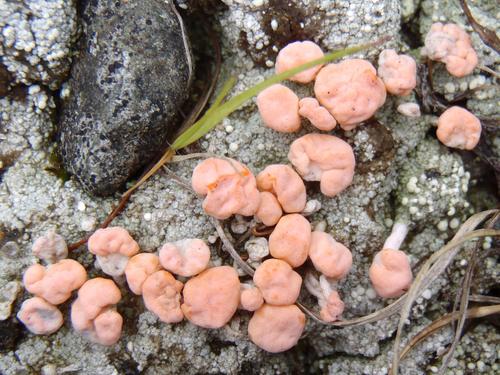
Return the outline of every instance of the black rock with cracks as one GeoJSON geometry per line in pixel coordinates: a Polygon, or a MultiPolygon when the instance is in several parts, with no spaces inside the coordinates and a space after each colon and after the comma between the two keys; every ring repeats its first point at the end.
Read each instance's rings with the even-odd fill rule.
{"type": "Polygon", "coordinates": [[[81,183],[88,191],[97,195],[110,195],[122,186],[127,180],[165,147],[168,138],[178,121],[178,109],[187,97],[191,78],[190,52],[181,21],[171,2],[166,0],[130,0],[126,1],[92,0],[85,5],[82,13],[83,31],[80,52],[73,65],[69,82],[70,95],[62,106],[60,126],[61,153],[65,166],[81,183]]]}

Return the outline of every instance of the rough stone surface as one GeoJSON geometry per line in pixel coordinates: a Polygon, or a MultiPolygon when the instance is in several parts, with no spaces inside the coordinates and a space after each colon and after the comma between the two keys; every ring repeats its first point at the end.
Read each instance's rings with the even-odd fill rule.
{"type": "Polygon", "coordinates": [[[189,51],[187,51],[181,25],[170,1],[155,0],[118,2],[109,0],[101,0],[88,3],[83,12],[85,35],[81,43],[81,51],[72,68],[70,80],[68,84],[69,97],[62,110],[60,129],[61,151],[64,162],[69,171],[74,174],[86,189],[100,195],[109,195],[118,189],[130,176],[147,163],[165,146],[167,138],[175,123],[179,107],[186,98],[190,81],[189,51]]]}
{"type": "MultiPolygon", "coordinates": [[[[450,224],[478,210],[498,206],[498,197],[486,195],[478,170],[457,152],[438,145],[433,132],[437,114],[424,112],[420,118],[407,118],[395,110],[403,99],[390,97],[373,121],[350,132],[332,132],[352,145],[357,163],[353,184],[336,198],[324,198],[316,183],[307,183],[308,199],[321,202],[321,209],[308,217],[314,226],[323,226],[338,240],[350,248],[353,254],[353,270],[337,287],[346,307],[344,318],[348,319],[373,312],[389,303],[376,297],[369,284],[367,273],[373,254],[379,250],[396,219],[406,219],[411,231],[402,247],[409,255],[413,267],[441,248],[456,231],[450,224]]],[[[308,321],[303,337],[292,351],[277,355],[266,354],[249,341],[246,330],[251,314],[240,310],[226,327],[216,330],[206,330],[184,322],[176,325],[164,324],[144,308],[141,299],[122,287],[123,301],[116,307],[124,317],[124,334],[116,346],[105,348],[90,344],[71,330],[69,322],[51,337],[38,337],[30,334],[12,317],[28,294],[18,295],[9,318],[0,325],[0,370],[2,374],[72,372],[83,374],[224,373],[312,373],[387,374],[397,322],[396,316],[368,325],[346,329],[333,329],[308,321]]],[[[16,155],[6,159],[0,179],[0,230],[5,239],[0,239],[0,285],[20,280],[23,270],[36,261],[30,252],[32,241],[53,227],[71,243],[92,231],[111,209],[116,199],[90,197],[74,179],[63,180],[50,156],[54,147],[50,132],[54,130],[52,100],[48,94],[31,86],[22,100],[0,99],[2,113],[0,141],[16,155]]],[[[201,208],[199,199],[162,170],[139,190],[113,224],[126,227],[138,242],[142,251],[154,252],[166,242],[187,238],[201,238],[210,243],[212,265],[232,264],[201,208]]],[[[295,138],[315,130],[304,121],[304,130],[294,135],[277,133],[263,126],[252,100],[220,124],[197,144],[183,153],[206,151],[235,158],[247,164],[255,174],[271,163],[287,162],[288,147],[295,138]]],[[[222,81],[231,74],[239,76],[233,95],[271,75],[272,69],[256,66],[245,49],[234,44],[234,39],[244,27],[234,22],[242,13],[232,14],[240,9],[260,7],[265,10],[266,0],[232,0],[226,9],[211,16],[221,26],[224,60],[222,81]]],[[[467,266],[465,255],[459,255],[447,272],[422,293],[413,307],[403,344],[438,316],[449,312],[467,266]]],[[[458,348],[450,373],[498,373],[497,331],[484,321],[467,332],[458,348]]],[[[451,338],[451,329],[444,329],[419,345],[402,364],[400,373],[417,375],[436,372],[440,363],[434,359],[443,353],[451,338]]],[[[493,257],[487,257],[474,281],[474,290],[484,294],[494,285],[498,285],[499,265],[493,257]]],[[[353,22],[339,23],[328,38],[350,37],[367,21],[354,17],[353,22]]],[[[102,276],[86,247],[69,254],[87,267],[91,277],[102,276]]],[[[454,2],[446,2],[446,7],[432,6],[444,19],[466,24],[454,2]]],[[[188,180],[197,161],[193,159],[167,166],[178,177],[188,180]]],[[[237,238],[256,223],[250,219],[236,218],[225,226],[237,238]]],[[[312,87],[286,83],[301,97],[310,96],[312,87]]],[[[299,299],[313,310],[319,311],[316,299],[304,292],[299,299]]],[[[489,102],[475,97],[467,103],[477,103],[483,114],[492,113],[489,102]]],[[[431,17],[426,9],[415,22],[430,25],[431,17]]],[[[331,2],[294,1],[306,10],[308,4],[332,4],[331,2]]],[[[495,240],[484,239],[483,250],[495,247],[495,240]]],[[[444,75],[435,83],[440,90],[449,80],[444,75]]],[[[476,48],[483,48],[477,34],[471,33],[476,48]]],[[[475,79],[492,80],[483,73],[474,72],[475,79]]],[[[389,11],[398,3],[384,1],[389,11]]],[[[69,307],[63,304],[62,311],[67,320],[69,307]]],[[[418,101],[413,94],[403,101],[418,101]]],[[[243,242],[237,249],[245,255],[243,242]]],[[[457,90],[462,88],[450,77],[457,90]]],[[[373,8],[365,3],[367,13],[373,8]]],[[[242,283],[251,280],[241,276],[242,283]]],[[[419,2],[411,4],[417,10],[419,2]]]]}
{"type": "Polygon", "coordinates": [[[37,83],[46,85],[55,90],[68,73],[70,66],[70,48],[77,35],[77,27],[75,1],[71,0],[27,0],[23,1],[1,0],[0,5],[0,71],[0,75],[8,76],[7,82],[0,82],[0,91],[5,90],[4,95],[11,84],[22,83],[27,85],[37,83]]]}

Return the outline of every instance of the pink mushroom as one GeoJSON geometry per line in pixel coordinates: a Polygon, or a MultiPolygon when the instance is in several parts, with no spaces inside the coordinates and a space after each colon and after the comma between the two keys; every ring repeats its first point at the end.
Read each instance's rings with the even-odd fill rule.
{"type": "Polygon", "coordinates": [[[314,88],[315,94],[319,102],[329,111],[344,130],[352,130],[361,122],[368,119],[384,104],[386,97],[386,92],[384,84],[376,74],[376,70],[370,62],[360,59],[348,59],[336,64],[330,64],[324,67],[317,75],[314,88]]]}
{"type": "Polygon", "coordinates": [[[410,286],[412,279],[412,273],[409,260],[405,253],[399,250],[394,250],[400,248],[408,232],[408,225],[400,221],[396,221],[393,226],[392,231],[383,244],[383,250],[377,253],[374,258],[369,271],[369,275],[373,286],[378,295],[384,298],[388,298],[397,297],[404,293],[410,286]]]}
{"type": "Polygon", "coordinates": [[[104,229],[99,229],[90,236],[88,243],[88,248],[90,252],[96,255],[96,258],[103,272],[111,276],[115,277],[123,275],[130,257],[139,252],[139,246],[135,240],[130,235],[126,229],[119,227],[109,227],[104,229]]]}
{"type": "Polygon", "coordinates": [[[304,183],[298,174],[288,165],[276,164],[267,166],[264,170],[257,175],[257,186],[262,191],[267,191],[273,193],[277,198],[284,212],[288,213],[301,212],[304,208],[306,204],[306,191],[304,183]]]}
{"type": "Polygon", "coordinates": [[[175,279],[168,271],[160,270],[149,276],[145,281],[142,289],[144,302],[147,309],[149,310],[159,317],[161,321],[168,323],[176,323],[183,320],[183,313],[180,307],[181,291],[183,287],[183,284],[175,279]]]}
{"type": "Polygon", "coordinates": [[[453,106],[442,113],[438,120],[437,137],[443,144],[449,147],[468,150],[472,150],[478,143],[480,139],[482,127],[479,119],[470,112],[463,108],[457,106],[453,106]]]}
{"type": "Polygon", "coordinates": [[[159,254],[161,265],[167,270],[175,274],[186,277],[191,277],[201,272],[207,268],[210,258],[210,249],[204,241],[199,239],[184,239],[173,243],[166,243],[160,250],[159,254]]]}
{"type": "Polygon", "coordinates": [[[326,108],[319,105],[318,101],[314,98],[307,97],[300,100],[299,103],[299,115],[306,118],[310,121],[313,126],[320,130],[324,131],[328,131],[332,130],[336,127],[337,123],[335,119],[326,108]]]}
{"type": "Polygon", "coordinates": [[[237,272],[234,268],[227,266],[221,266],[208,269],[186,282],[183,292],[184,302],[181,307],[185,317],[193,324],[206,328],[219,328],[227,324],[236,311],[238,307],[240,296],[240,284],[237,272]]]}
{"type": "Polygon", "coordinates": [[[350,185],[354,176],[355,160],[353,151],[350,145],[337,137],[325,134],[307,134],[297,139],[292,143],[288,154],[288,158],[305,181],[320,181],[320,187],[323,194],[332,197],[338,194],[350,185]]]}
{"type": "Polygon", "coordinates": [[[285,261],[293,267],[298,267],[306,261],[308,254],[311,241],[311,226],[308,220],[299,214],[290,214],[282,217],[276,226],[269,238],[269,246],[270,254],[274,257],[285,261]]]}
{"type": "Polygon", "coordinates": [[[412,57],[404,54],[398,55],[396,51],[392,49],[386,49],[380,53],[378,61],[378,74],[384,83],[387,91],[392,94],[400,96],[405,96],[409,95],[416,85],[416,62],[412,57]]]}
{"type": "Polygon", "coordinates": [[[326,276],[333,279],[339,280],[345,277],[349,271],[352,265],[352,255],[350,250],[342,244],[336,241],[330,234],[319,231],[313,231],[311,237],[311,244],[309,250],[309,256],[315,268],[320,272],[326,276]]]}
{"type": "Polygon", "coordinates": [[[327,322],[331,322],[339,320],[344,310],[344,304],[336,290],[337,284],[336,280],[327,277],[323,274],[317,280],[312,273],[307,273],[304,282],[307,290],[318,299],[318,303],[320,308],[320,313],[321,319],[327,322]]]}
{"type": "Polygon", "coordinates": [[[55,306],[38,297],[34,297],[24,301],[21,308],[17,314],[17,318],[23,323],[30,332],[39,335],[48,335],[57,331],[63,325],[63,315],[55,306]]]}
{"type": "Polygon", "coordinates": [[[258,219],[267,226],[274,226],[279,220],[282,216],[283,212],[280,204],[276,197],[270,192],[265,191],[260,193],[260,204],[258,209],[255,215],[257,219],[258,219]]]}
{"type": "Polygon", "coordinates": [[[343,312],[345,307],[344,303],[341,299],[337,291],[332,291],[327,298],[325,303],[322,307],[320,313],[321,319],[327,322],[333,322],[339,320],[339,319],[343,312]]]}
{"type": "Polygon", "coordinates": [[[257,268],[253,277],[254,282],[261,292],[266,303],[274,305],[290,305],[296,302],[299,295],[302,282],[301,276],[291,268],[289,264],[278,259],[268,259],[257,268]]]}
{"type": "Polygon", "coordinates": [[[235,214],[239,214],[245,216],[250,216],[254,215],[258,208],[260,201],[260,194],[256,187],[256,181],[254,176],[247,167],[235,160],[229,159],[208,158],[197,165],[192,174],[192,186],[196,193],[205,197],[203,207],[206,213],[218,219],[226,219],[235,214]]]}
{"type": "Polygon", "coordinates": [[[240,304],[240,308],[249,311],[254,311],[260,308],[264,302],[263,296],[260,290],[254,286],[247,284],[241,284],[240,304]]]}
{"type": "Polygon", "coordinates": [[[277,353],[285,351],[296,345],[301,336],[305,326],[305,316],[296,305],[280,306],[276,306],[265,304],[255,312],[249,322],[248,329],[248,333],[251,341],[259,347],[268,352],[277,353]]]}
{"type": "Polygon", "coordinates": [[[74,260],[70,259],[63,259],[57,263],[50,265],[46,268],[38,264],[33,265],[26,270],[23,277],[23,282],[26,289],[31,293],[42,298],[53,305],[57,305],[62,303],[69,299],[73,291],[81,287],[87,279],[87,274],[85,269],[81,264],[74,260]]]}
{"type": "Polygon", "coordinates": [[[38,238],[34,243],[32,249],[33,254],[38,258],[43,260],[49,263],[54,263],[58,261],[66,258],[68,254],[68,249],[65,241],[63,237],[59,235],[53,230],[49,230],[44,236],[38,238]]]}
{"type": "Polygon", "coordinates": [[[265,125],[266,126],[279,132],[289,133],[299,131],[301,124],[299,113],[299,100],[297,96],[292,90],[285,86],[280,84],[275,84],[263,90],[257,97],[257,104],[259,112],[265,125]]]}
{"type": "Polygon", "coordinates": [[[472,46],[469,35],[459,26],[451,23],[443,25],[442,23],[434,23],[425,38],[425,46],[422,51],[422,55],[426,55],[432,60],[439,61],[445,64],[448,72],[455,77],[463,77],[470,74],[478,64],[478,58],[476,53],[472,46]]]}
{"type": "Polygon", "coordinates": [[[157,271],[161,269],[159,258],[155,254],[147,253],[141,253],[131,257],[125,269],[125,274],[127,281],[129,287],[134,294],[138,295],[142,295],[142,289],[144,281],[152,274],[157,271]]]}
{"type": "Polygon", "coordinates": [[[408,257],[403,251],[390,249],[384,249],[375,255],[369,271],[369,276],[372,284],[376,292],[380,297],[387,298],[391,298],[398,297],[403,294],[410,287],[412,280],[412,273],[408,257]]]}
{"type": "Polygon", "coordinates": [[[85,282],[78,292],[78,297],[72,305],[71,310],[71,318],[74,329],[86,337],[91,341],[103,345],[112,345],[118,341],[121,335],[123,320],[120,314],[116,311],[114,306],[121,300],[121,292],[112,280],[101,278],[95,278],[85,282]]]}
{"type": "MultiPolygon", "coordinates": [[[[317,44],[311,41],[304,41],[302,42],[298,41],[289,44],[282,49],[278,54],[276,61],[276,72],[278,74],[296,67],[310,61],[316,60],[324,56],[323,52],[317,44]]],[[[314,80],[317,73],[321,69],[322,65],[318,65],[306,70],[291,77],[290,80],[302,83],[308,83],[314,80]]]]}

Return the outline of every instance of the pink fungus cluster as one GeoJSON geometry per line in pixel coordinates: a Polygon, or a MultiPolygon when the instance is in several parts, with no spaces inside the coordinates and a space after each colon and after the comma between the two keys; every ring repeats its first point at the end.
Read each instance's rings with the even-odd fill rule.
{"type": "Polygon", "coordinates": [[[344,130],[351,130],[356,127],[359,123],[368,119],[384,104],[386,97],[386,92],[385,87],[381,79],[377,77],[376,70],[370,62],[360,59],[350,59],[334,64],[330,64],[324,67],[317,75],[314,87],[315,94],[319,102],[329,111],[344,130]]]}
{"type": "Polygon", "coordinates": [[[104,273],[114,277],[123,275],[128,262],[131,257],[139,252],[139,246],[135,240],[130,235],[126,229],[119,227],[111,227],[103,229],[99,229],[88,239],[88,248],[90,252],[96,255],[97,261],[104,273]]]}
{"type": "MultiPolygon", "coordinates": [[[[305,41],[301,42],[293,42],[284,47],[279,53],[276,60],[276,73],[282,73],[305,63],[322,58],[324,56],[323,52],[319,46],[313,42],[309,41],[305,41]]],[[[314,80],[322,65],[318,65],[294,75],[289,79],[301,83],[308,83],[314,80]]]]}
{"type": "Polygon", "coordinates": [[[293,267],[299,267],[305,262],[308,256],[309,249],[311,238],[311,226],[308,220],[300,214],[290,214],[282,217],[277,224],[269,238],[269,250],[271,255],[275,258],[280,259],[285,261],[293,267]]]}
{"type": "Polygon", "coordinates": [[[386,240],[381,251],[376,254],[369,270],[369,276],[374,289],[379,296],[383,298],[391,298],[398,297],[405,293],[410,286],[412,281],[412,272],[410,263],[407,255],[399,249],[406,236],[408,229],[406,224],[398,222],[394,224],[390,235],[386,240]]]}
{"type": "Polygon", "coordinates": [[[396,51],[391,49],[386,49],[380,53],[378,61],[378,74],[384,83],[387,91],[393,95],[404,96],[409,95],[416,85],[416,62],[411,56],[400,54],[399,56],[396,51]]]}
{"type": "Polygon", "coordinates": [[[78,292],[78,297],[71,306],[71,320],[74,329],[91,341],[103,345],[113,345],[118,341],[121,335],[123,320],[122,316],[117,312],[115,306],[121,299],[121,292],[112,280],[98,277],[87,281],[78,292]]]}
{"type": "Polygon", "coordinates": [[[207,214],[218,219],[226,219],[235,214],[239,214],[243,216],[250,216],[254,215],[258,208],[260,201],[260,195],[257,189],[255,177],[247,167],[235,160],[230,159],[208,158],[197,165],[192,174],[192,186],[196,193],[204,197],[203,208],[207,214]]]}
{"type": "Polygon", "coordinates": [[[301,212],[305,206],[307,197],[305,185],[299,175],[290,166],[281,164],[268,165],[262,172],[257,175],[257,185],[260,191],[266,191],[274,194],[285,213],[290,213],[301,212]]]}
{"type": "Polygon", "coordinates": [[[167,270],[181,276],[188,277],[194,276],[207,268],[210,258],[210,250],[204,241],[197,239],[185,239],[172,243],[167,243],[160,249],[159,256],[161,265],[167,270]]]}
{"type": "Polygon", "coordinates": [[[422,53],[427,56],[432,60],[438,61],[444,63],[448,72],[455,77],[463,77],[470,74],[478,64],[478,58],[476,53],[472,46],[471,40],[468,34],[458,25],[450,23],[448,24],[434,23],[425,38],[425,46],[422,53]]]}
{"type": "Polygon", "coordinates": [[[42,298],[38,297],[33,297],[24,301],[21,308],[17,314],[17,318],[23,323],[30,332],[39,335],[48,335],[57,331],[63,324],[63,315],[57,307],[49,303],[42,298]]]}
{"type": "Polygon", "coordinates": [[[257,105],[263,121],[266,126],[277,131],[287,133],[295,132],[299,130],[301,125],[301,121],[298,113],[299,107],[299,98],[292,90],[285,86],[280,84],[275,84],[264,90],[257,96],[257,105]]]}
{"type": "Polygon", "coordinates": [[[320,181],[320,187],[323,194],[331,197],[336,195],[342,191],[351,184],[354,175],[355,163],[355,159],[353,151],[350,145],[341,139],[334,136],[323,134],[307,134],[297,139],[292,143],[287,157],[305,181],[320,181]]]}
{"type": "Polygon", "coordinates": [[[183,293],[184,301],[181,307],[182,311],[187,319],[194,324],[206,328],[219,328],[224,326],[232,318],[238,307],[240,299],[240,283],[238,275],[234,268],[228,266],[212,267],[187,281],[184,287],[183,293]]]}
{"type": "Polygon", "coordinates": [[[474,115],[465,109],[457,106],[452,106],[442,113],[438,120],[438,126],[436,134],[439,140],[448,147],[469,150],[474,149],[478,143],[480,139],[482,127],[479,119],[474,115]]]}
{"type": "Polygon", "coordinates": [[[82,265],[76,261],[69,259],[64,259],[54,264],[50,265],[46,268],[39,264],[33,265],[27,269],[23,277],[23,282],[27,291],[41,298],[54,305],[63,303],[70,298],[72,292],[80,288],[87,279],[87,275],[86,271],[82,265]]]}
{"type": "Polygon", "coordinates": [[[146,308],[158,316],[161,321],[168,323],[176,323],[182,321],[184,317],[183,313],[180,307],[181,295],[183,284],[175,279],[172,274],[164,270],[159,270],[150,275],[144,282],[142,288],[142,294],[146,308]]]}
{"type": "Polygon", "coordinates": [[[68,254],[68,249],[65,241],[63,237],[58,234],[53,230],[49,230],[45,235],[38,238],[34,243],[32,247],[32,251],[35,256],[40,259],[48,263],[54,263],[58,261],[66,258],[68,254]]]}

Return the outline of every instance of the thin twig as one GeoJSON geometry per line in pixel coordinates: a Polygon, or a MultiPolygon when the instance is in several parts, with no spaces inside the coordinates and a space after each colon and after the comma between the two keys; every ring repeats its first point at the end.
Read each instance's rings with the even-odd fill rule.
{"type": "MultiPolygon", "coordinates": [[[[462,335],[462,333],[466,318],[466,312],[468,307],[470,290],[471,287],[473,274],[477,264],[479,256],[475,255],[474,253],[478,252],[481,244],[477,243],[474,250],[470,251],[468,255],[468,264],[460,292],[458,295],[460,297],[459,301],[460,307],[458,314],[459,319],[457,323],[453,340],[449,349],[442,362],[439,373],[442,373],[448,366],[451,360],[462,335]]],[[[486,229],[492,229],[499,216],[498,211],[488,222],[486,225],[486,229]]],[[[452,312],[456,312],[456,303],[452,312]]]]}
{"type": "Polygon", "coordinates": [[[231,242],[227,237],[225,232],[222,226],[220,221],[210,216],[210,219],[216,230],[226,250],[241,269],[246,273],[252,277],[255,272],[253,268],[246,263],[240,256],[234,248],[231,242]]]}
{"type": "MultiPolygon", "coordinates": [[[[402,359],[411,351],[413,347],[426,338],[430,335],[437,331],[441,328],[449,324],[459,316],[459,312],[455,312],[447,314],[436,320],[427,326],[415,336],[411,339],[401,352],[400,359],[402,359]]],[[[494,314],[500,313],[500,305],[496,305],[476,307],[468,309],[465,315],[467,319],[478,318],[494,314]]]]}
{"type": "Polygon", "coordinates": [[[468,219],[461,227],[452,239],[442,248],[431,256],[423,265],[420,271],[417,275],[406,295],[406,299],[401,311],[396,337],[393,346],[392,374],[396,375],[398,371],[400,346],[402,331],[405,323],[409,316],[413,303],[423,290],[424,290],[438,277],[442,274],[448,265],[460,250],[460,246],[467,241],[481,237],[500,235],[500,231],[484,229],[473,230],[485,220],[499,212],[499,210],[489,210],[477,214],[468,219]]]}
{"type": "Polygon", "coordinates": [[[488,29],[477,22],[473,16],[471,11],[466,1],[467,0],[460,0],[461,6],[469,22],[475,31],[477,32],[484,43],[495,50],[498,53],[500,53],[500,40],[494,31],[488,29]]]}

